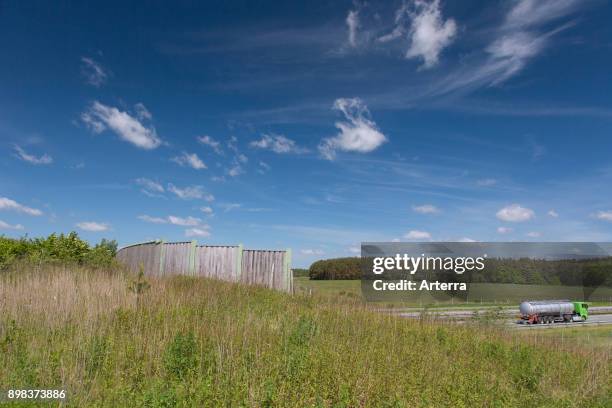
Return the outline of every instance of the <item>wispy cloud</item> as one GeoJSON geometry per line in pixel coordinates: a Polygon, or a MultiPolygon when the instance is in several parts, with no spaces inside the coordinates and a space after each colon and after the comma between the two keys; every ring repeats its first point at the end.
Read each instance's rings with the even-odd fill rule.
{"type": "Polygon", "coordinates": [[[209,215],[209,216],[214,214],[214,213],[213,209],[209,206],[202,206],[204,207],[200,207],[200,212],[201,210],[204,214],[209,215]]]}
{"type": "Polygon", "coordinates": [[[92,232],[101,232],[109,230],[109,225],[105,223],[101,223],[92,221],[83,221],[85,222],[80,222],[76,224],[77,227],[82,230],[92,232]]]}
{"type": "Polygon", "coordinates": [[[197,170],[203,169],[207,168],[206,164],[200,159],[196,153],[192,153],[182,152],[181,156],[176,156],[170,159],[181,166],[190,167],[197,170]]]}
{"type": "Polygon", "coordinates": [[[139,178],[134,181],[141,187],[141,192],[149,196],[156,197],[160,197],[165,191],[164,187],[160,183],[147,178],[139,178]]]}
{"type": "Polygon", "coordinates": [[[6,223],[5,221],[0,220],[0,229],[11,230],[22,230],[24,229],[23,225],[19,224],[14,224],[14,225],[6,223]]]}
{"type": "Polygon", "coordinates": [[[254,148],[269,150],[279,154],[294,153],[298,154],[307,152],[308,150],[304,148],[298,146],[295,141],[288,138],[283,135],[275,135],[263,134],[260,140],[252,141],[249,145],[254,148]]]}
{"type": "Polygon", "coordinates": [[[42,154],[44,155],[38,157],[34,155],[28,153],[22,148],[19,145],[15,144],[14,147],[16,153],[15,154],[16,157],[22,160],[35,165],[47,165],[52,163],[53,161],[52,157],[47,154],[42,154]]]}
{"type": "Polygon", "coordinates": [[[522,222],[527,221],[535,217],[535,214],[533,210],[528,208],[523,207],[518,204],[512,204],[499,210],[496,214],[497,218],[503,221],[510,222],[522,222]]]}
{"type": "Polygon", "coordinates": [[[388,140],[378,129],[375,122],[371,120],[369,110],[360,98],[340,98],[335,101],[333,108],[341,112],[347,121],[345,122],[336,122],[335,125],[340,131],[335,137],[323,139],[319,145],[319,152],[325,159],[332,160],[336,158],[336,150],[365,153],[373,151],[388,140]]]}
{"type": "Polygon", "coordinates": [[[508,227],[504,227],[502,226],[497,228],[497,232],[500,234],[507,234],[513,232],[513,228],[508,227]]]}
{"type": "Polygon", "coordinates": [[[81,115],[81,119],[94,133],[99,134],[108,128],[111,130],[123,140],[132,144],[140,148],[149,150],[159,147],[162,143],[153,126],[143,124],[138,118],[131,115],[114,107],[108,106],[96,101],[85,111],[81,115]]]}
{"type": "Polygon", "coordinates": [[[553,209],[552,209],[547,212],[547,215],[554,218],[558,218],[559,216],[559,214],[553,209]]]}
{"type": "Polygon", "coordinates": [[[571,24],[563,24],[553,28],[547,29],[549,23],[569,15],[582,3],[576,0],[518,0],[507,12],[501,24],[494,31],[494,35],[486,49],[486,57],[473,65],[469,64],[463,69],[456,71],[440,82],[433,93],[445,93],[463,89],[467,89],[500,84],[521,71],[527,64],[531,60],[542,52],[555,34],[569,27],[571,24]]]}
{"type": "Polygon", "coordinates": [[[96,87],[100,87],[106,82],[109,77],[109,71],[102,67],[100,63],[91,58],[87,57],[81,57],[81,73],[85,79],[87,83],[96,87]]]}
{"type": "Polygon", "coordinates": [[[608,221],[612,222],[612,210],[608,211],[600,211],[595,214],[595,218],[596,218],[600,220],[608,221]]]}
{"type": "Polygon", "coordinates": [[[38,209],[28,207],[21,204],[11,199],[4,197],[0,197],[0,210],[10,210],[22,213],[33,216],[38,216],[42,215],[42,211],[38,209]]]}
{"type": "Polygon", "coordinates": [[[242,207],[242,205],[238,203],[226,203],[218,205],[222,208],[223,208],[224,212],[228,212],[233,210],[238,209],[242,207]]]}
{"type": "Polygon", "coordinates": [[[357,47],[357,33],[359,26],[359,10],[350,10],[346,18],[346,22],[348,30],[348,42],[351,47],[357,47]]]}
{"type": "Polygon", "coordinates": [[[185,231],[185,236],[188,237],[209,237],[211,234],[209,230],[202,228],[190,228],[186,230],[185,231]]]}
{"type": "Polygon", "coordinates": [[[210,147],[214,152],[218,154],[222,154],[221,144],[217,141],[211,137],[207,135],[203,135],[205,136],[201,136],[197,137],[197,141],[202,144],[210,147]]]}
{"type": "Polygon", "coordinates": [[[152,120],[152,115],[143,103],[136,103],[134,107],[136,112],[137,117],[141,120],[152,120]]]}
{"type": "Polygon", "coordinates": [[[429,232],[417,230],[411,230],[403,236],[405,239],[414,240],[429,240],[431,239],[431,235],[429,232]]]}
{"type": "Polygon", "coordinates": [[[301,249],[300,252],[301,254],[311,256],[320,256],[325,254],[325,252],[323,250],[319,249],[301,249]]]}
{"type": "Polygon", "coordinates": [[[137,218],[142,221],[149,223],[158,224],[167,224],[186,227],[196,227],[209,228],[207,224],[202,224],[202,220],[199,218],[191,216],[183,217],[172,215],[165,217],[160,217],[145,215],[139,215],[137,218]]]}
{"type": "Polygon", "coordinates": [[[198,185],[194,186],[190,186],[182,188],[180,188],[171,183],[169,183],[167,187],[168,191],[174,194],[178,197],[185,200],[194,199],[202,199],[209,202],[214,201],[214,196],[211,194],[205,191],[204,187],[198,185]]]}
{"type": "Polygon", "coordinates": [[[201,224],[201,220],[202,219],[190,216],[184,218],[171,215],[167,217],[167,218],[170,224],[174,225],[183,226],[197,226],[201,224]]]}
{"type": "Polygon", "coordinates": [[[137,218],[145,222],[157,224],[164,224],[168,223],[168,219],[167,218],[148,216],[150,215],[139,215],[137,218]]]}
{"type": "Polygon", "coordinates": [[[261,174],[265,174],[267,172],[271,169],[270,165],[262,161],[259,161],[258,166],[258,168],[257,172],[261,174]]]}
{"type": "Polygon", "coordinates": [[[423,214],[436,214],[440,212],[440,211],[436,206],[428,204],[423,204],[425,205],[417,206],[413,206],[412,208],[415,212],[423,214]]]}
{"type": "Polygon", "coordinates": [[[476,184],[479,186],[485,187],[489,187],[497,184],[497,180],[492,178],[485,178],[487,179],[483,179],[477,180],[476,184]]]}

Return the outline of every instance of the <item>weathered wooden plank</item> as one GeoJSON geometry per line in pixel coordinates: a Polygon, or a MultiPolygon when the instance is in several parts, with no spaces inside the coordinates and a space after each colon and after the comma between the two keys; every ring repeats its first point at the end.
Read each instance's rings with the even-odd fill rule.
{"type": "Polygon", "coordinates": [[[161,276],[180,274],[200,276],[229,281],[237,281],[253,285],[259,285],[279,290],[290,291],[292,284],[290,261],[290,251],[258,250],[242,249],[242,246],[199,246],[192,242],[184,242],[166,243],[159,241],[128,246],[118,251],[117,259],[132,271],[139,271],[140,264],[144,264],[146,275],[161,276]]]}

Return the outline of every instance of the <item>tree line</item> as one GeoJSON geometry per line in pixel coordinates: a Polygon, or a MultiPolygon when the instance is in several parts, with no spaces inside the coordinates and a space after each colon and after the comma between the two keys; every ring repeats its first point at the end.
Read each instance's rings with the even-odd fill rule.
{"type": "MultiPolygon", "coordinates": [[[[476,270],[459,275],[453,273],[452,280],[479,283],[503,283],[526,284],[579,286],[599,286],[603,285],[612,287],[612,257],[591,259],[572,259],[554,260],[523,258],[518,259],[502,258],[490,258],[485,261],[485,268],[481,271],[476,270]]],[[[363,275],[362,271],[372,266],[367,259],[356,257],[348,257],[315,261],[308,270],[310,279],[315,280],[340,280],[361,279],[363,275]]],[[[397,278],[405,278],[405,273],[401,273],[397,278]]],[[[387,279],[391,276],[387,274],[387,279]]]]}

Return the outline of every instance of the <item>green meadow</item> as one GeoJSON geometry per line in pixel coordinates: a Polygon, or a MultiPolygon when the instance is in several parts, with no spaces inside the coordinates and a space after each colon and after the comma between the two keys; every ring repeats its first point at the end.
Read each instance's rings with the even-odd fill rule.
{"type": "MultiPolygon", "coordinates": [[[[377,312],[352,296],[325,296],[317,293],[288,295],[261,288],[195,278],[140,279],[122,272],[60,266],[36,268],[21,267],[0,273],[0,388],[54,388],[67,390],[67,407],[306,407],[609,407],[612,403],[611,350],[586,344],[577,347],[575,341],[525,336],[492,323],[461,325],[423,319],[401,319],[377,312]]],[[[32,406],[32,403],[16,403],[8,406],[32,406]]]]}

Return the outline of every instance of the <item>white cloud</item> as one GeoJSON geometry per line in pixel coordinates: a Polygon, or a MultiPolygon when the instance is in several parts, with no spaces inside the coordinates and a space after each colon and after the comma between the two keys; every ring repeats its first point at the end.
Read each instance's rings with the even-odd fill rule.
{"type": "Polygon", "coordinates": [[[51,164],[53,161],[52,157],[47,154],[43,154],[42,156],[38,157],[34,155],[29,154],[22,148],[18,145],[14,144],[14,148],[16,152],[15,156],[24,161],[37,165],[44,165],[51,164]]]}
{"type": "Polygon", "coordinates": [[[95,232],[99,232],[106,231],[109,229],[109,225],[105,223],[101,223],[90,221],[86,221],[84,222],[80,222],[76,224],[77,227],[85,231],[95,232]]]}
{"type": "Polygon", "coordinates": [[[294,140],[292,140],[282,135],[273,135],[263,134],[260,140],[252,141],[250,144],[251,147],[256,148],[270,150],[276,153],[283,154],[290,153],[294,153],[299,154],[307,152],[307,149],[297,146],[294,140]]]}
{"type": "Polygon", "coordinates": [[[261,174],[264,174],[270,170],[271,168],[268,164],[262,161],[259,161],[258,165],[259,167],[257,171],[261,174]]]}
{"type": "Polygon", "coordinates": [[[441,212],[438,208],[433,205],[427,204],[419,206],[413,206],[412,208],[415,212],[423,214],[435,214],[441,212]]]}
{"type": "Polygon", "coordinates": [[[151,180],[147,178],[139,178],[134,181],[143,188],[140,191],[149,196],[154,197],[160,197],[160,194],[165,192],[164,187],[159,183],[155,181],[151,180]]]}
{"type": "Polygon", "coordinates": [[[205,229],[199,228],[191,228],[186,230],[185,231],[185,236],[188,237],[208,237],[211,235],[209,231],[205,229]]]}
{"type": "Polygon", "coordinates": [[[152,115],[148,110],[143,103],[138,103],[134,105],[137,117],[141,120],[152,120],[152,115]]]}
{"type": "Polygon", "coordinates": [[[431,235],[429,232],[417,230],[411,230],[403,236],[405,237],[403,238],[414,240],[429,240],[431,239],[431,235]]]}
{"type": "Polygon", "coordinates": [[[526,236],[533,238],[537,238],[541,236],[541,233],[536,231],[532,231],[527,233],[526,236]]]}
{"type": "Polygon", "coordinates": [[[415,0],[414,4],[415,10],[409,13],[412,19],[409,35],[411,43],[410,47],[406,53],[406,58],[422,58],[424,62],[422,67],[427,68],[435,66],[438,62],[440,53],[453,41],[457,31],[456,22],[452,19],[443,20],[441,15],[440,4],[439,0],[428,1],[420,0],[415,0]]]}
{"type": "Polygon", "coordinates": [[[484,179],[481,179],[477,181],[477,185],[480,186],[486,187],[495,185],[497,184],[497,180],[492,178],[488,178],[484,179]]]}
{"type": "Polygon", "coordinates": [[[184,188],[180,188],[170,183],[169,183],[167,188],[169,192],[173,193],[178,197],[185,200],[192,199],[202,199],[209,202],[214,201],[214,196],[206,192],[202,186],[189,186],[184,188]]]}
{"type": "Polygon", "coordinates": [[[340,131],[335,137],[323,139],[319,145],[319,150],[324,159],[333,160],[336,155],[336,150],[349,151],[364,153],[371,152],[387,141],[386,137],[379,131],[374,121],[370,120],[370,115],[366,105],[358,98],[340,98],[335,101],[333,108],[342,112],[348,122],[336,122],[335,125],[340,131]]]}
{"type": "Polygon", "coordinates": [[[164,224],[168,223],[168,219],[159,217],[154,217],[147,215],[139,215],[137,218],[145,222],[153,223],[158,224],[164,224]]]}
{"type": "Polygon", "coordinates": [[[0,229],[15,230],[22,230],[24,229],[23,225],[19,224],[12,225],[0,220],[0,229]]]}
{"type": "Polygon", "coordinates": [[[200,225],[201,221],[201,219],[194,217],[189,216],[185,218],[177,217],[178,216],[169,215],[168,218],[169,223],[173,225],[184,226],[196,226],[200,225]]]}
{"type": "Polygon", "coordinates": [[[301,254],[306,255],[312,256],[313,255],[323,255],[324,253],[324,251],[320,249],[302,249],[300,250],[301,254]]]}
{"type": "Polygon", "coordinates": [[[357,47],[357,31],[359,27],[359,10],[350,10],[348,14],[346,19],[346,23],[348,28],[348,40],[349,44],[353,47],[357,47]]]}
{"type": "Polygon", "coordinates": [[[597,213],[595,215],[596,218],[601,220],[608,221],[612,222],[612,210],[610,211],[600,211],[597,213]]]}
{"type": "Polygon", "coordinates": [[[361,252],[361,248],[360,247],[352,246],[354,247],[349,247],[348,249],[350,253],[356,254],[361,252]]]}
{"type": "Polygon", "coordinates": [[[155,217],[147,215],[141,215],[137,217],[137,218],[145,222],[157,224],[168,224],[180,226],[199,226],[204,227],[201,223],[202,220],[200,218],[189,216],[185,218],[172,215],[168,216],[164,218],[160,217],[155,217]]]}
{"type": "Polygon", "coordinates": [[[508,227],[498,227],[497,230],[498,233],[503,234],[507,234],[513,232],[513,229],[508,227]]]}
{"type": "Polygon", "coordinates": [[[18,203],[15,201],[5,197],[0,197],[0,210],[11,210],[30,215],[34,216],[38,216],[42,215],[42,211],[37,209],[31,208],[18,203]]]}
{"type": "Polygon", "coordinates": [[[206,164],[198,157],[196,153],[191,154],[184,152],[179,156],[171,158],[172,161],[182,166],[186,166],[198,170],[207,168],[206,164]]]}
{"type": "Polygon", "coordinates": [[[213,213],[213,209],[209,206],[202,206],[204,207],[200,207],[200,211],[208,215],[212,215],[213,213]]]}
{"type": "Polygon", "coordinates": [[[81,120],[96,134],[103,132],[107,127],[111,130],[123,140],[133,144],[138,147],[144,149],[155,149],[162,143],[153,126],[146,126],[138,119],[125,112],[113,107],[107,106],[95,101],[86,112],[82,113],[81,120]]]}
{"type": "Polygon", "coordinates": [[[109,76],[109,72],[105,69],[97,62],[91,58],[85,57],[81,57],[81,72],[87,83],[96,87],[100,87],[102,85],[106,82],[109,76]]]}
{"type": "Polygon", "coordinates": [[[521,71],[531,60],[539,55],[549,44],[552,37],[559,32],[570,27],[571,23],[562,24],[555,27],[549,27],[550,23],[573,12],[578,6],[587,3],[576,0],[519,0],[512,2],[503,19],[492,31],[492,35],[483,58],[477,58],[475,64],[466,64],[464,68],[459,69],[439,83],[439,87],[434,93],[442,94],[462,89],[470,89],[501,84],[521,71]]]}
{"type": "Polygon", "coordinates": [[[467,237],[463,237],[458,240],[458,242],[467,243],[477,242],[477,241],[471,238],[467,237]]]}
{"type": "Polygon", "coordinates": [[[197,137],[197,141],[202,144],[211,147],[215,153],[219,154],[223,154],[220,146],[220,142],[219,142],[215,140],[211,137],[207,135],[203,135],[205,136],[201,136],[197,137]]]}
{"type": "Polygon", "coordinates": [[[560,215],[553,209],[552,209],[548,211],[547,215],[554,218],[556,218],[560,215]]]}
{"type": "Polygon", "coordinates": [[[534,211],[528,208],[523,207],[518,204],[513,204],[500,209],[496,214],[497,218],[503,221],[512,222],[523,222],[532,219],[535,215],[534,211]]]}
{"type": "Polygon", "coordinates": [[[227,203],[223,204],[220,204],[220,207],[224,209],[224,212],[228,212],[234,210],[234,209],[238,209],[242,207],[242,205],[238,203],[227,203]]]}
{"type": "Polygon", "coordinates": [[[238,164],[236,164],[230,168],[227,173],[230,177],[236,177],[244,173],[243,167],[238,164]]]}

